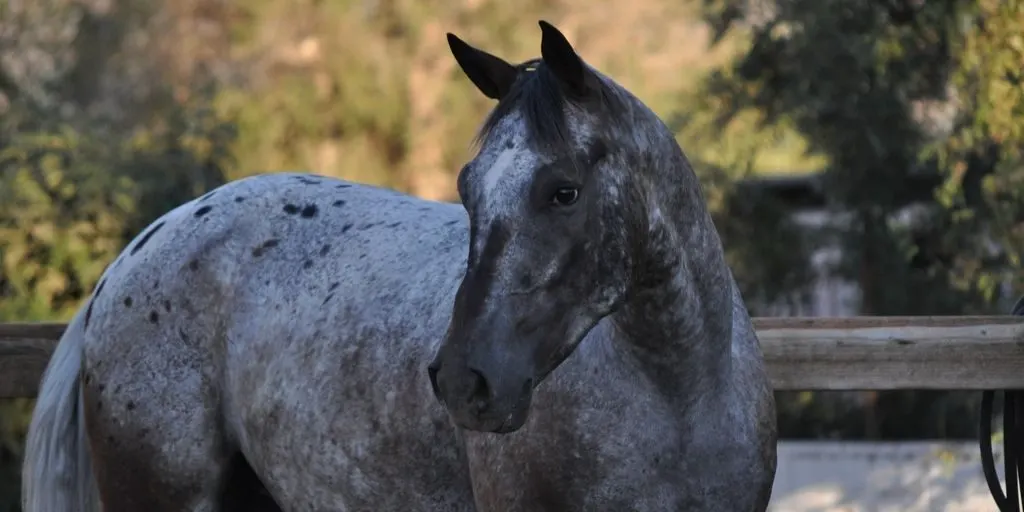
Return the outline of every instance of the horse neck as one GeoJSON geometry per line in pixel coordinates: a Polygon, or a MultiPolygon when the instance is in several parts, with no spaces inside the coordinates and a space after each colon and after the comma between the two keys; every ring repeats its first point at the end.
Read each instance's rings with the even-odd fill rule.
{"type": "Polygon", "coordinates": [[[679,175],[675,175],[676,186],[652,188],[659,191],[650,205],[649,216],[650,231],[643,250],[635,259],[638,263],[632,288],[625,302],[613,318],[630,356],[656,384],[663,385],[667,392],[686,400],[688,393],[694,397],[713,395],[716,389],[723,389],[729,381],[732,349],[735,286],[719,238],[688,163],[680,153],[679,171],[689,183],[679,186],[679,175]]]}

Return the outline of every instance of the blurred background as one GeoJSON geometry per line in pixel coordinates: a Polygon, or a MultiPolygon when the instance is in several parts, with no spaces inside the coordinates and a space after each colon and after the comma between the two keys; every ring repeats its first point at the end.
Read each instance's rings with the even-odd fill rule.
{"type": "MultiPolygon", "coordinates": [[[[300,169],[399,189],[429,199],[456,200],[454,175],[469,157],[470,140],[491,105],[458,70],[445,41],[446,30],[515,63],[539,55],[540,18],[557,24],[585,59],[633,91],[669,123],[699,172],[737,277],[755,316],[939,315],[1004,313],[1024,287],[1024,221],[1022,156],[1024,121],[1024,6],[1020,0],[631,0],[627,2],[563,0],[0,0],[0,321],[66,321],[127,241],[161,213],[227,181],[258,173],[300,169]]],[[[778,393],[781,434],[788,440],[976,440],[978,393],[909,392],[778,393]]],[[[0,511],[17,511],[20,455],[32,401],[0,402],[0,511]]]]}

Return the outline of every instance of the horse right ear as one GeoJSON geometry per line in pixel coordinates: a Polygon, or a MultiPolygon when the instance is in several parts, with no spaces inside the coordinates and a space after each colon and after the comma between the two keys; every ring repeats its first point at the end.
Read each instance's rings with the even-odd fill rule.
{"type": "Polygon", "coordinates": [[[518,73],[514,66],[502,59],[486,52],[473,47],[453,34],[448,32],[447,39],[453,55],[465,74],[483,94],[492,99],[499,100],[505,96],[511,88],[517,77],[518,73]]]}

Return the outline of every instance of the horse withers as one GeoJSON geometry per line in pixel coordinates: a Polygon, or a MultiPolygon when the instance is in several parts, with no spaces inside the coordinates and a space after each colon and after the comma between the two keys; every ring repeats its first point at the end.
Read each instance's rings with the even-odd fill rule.
{"type": "Polygon", "coordinates": [[[43,379],[26,446],[22,503],[26,512],[123,511],[167,512],[244,510],[321,511],[764,511],[769,500],[776,464],[775,410],[758,342],[691,167],[667,127],[637,98],[583,61],[557,29],[542,21],[541,57],[516,66],[449,35],[449,45],[460,67],[481,92],[498,102],[479,134],[479,152],[458,175],[462,206],[421,200],[397,192],[307,174],[279,173],[237,180],[168,212],[132,241],[108,269],[61,339],[43,379]]]}

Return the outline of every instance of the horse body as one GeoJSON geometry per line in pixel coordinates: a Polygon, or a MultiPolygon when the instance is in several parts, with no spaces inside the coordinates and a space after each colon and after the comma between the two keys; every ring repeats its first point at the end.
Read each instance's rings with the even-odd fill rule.
{"type": "MultiPolygon", "coordinates": [[[[23,498],[26,512],[98,511],[97,493],[107,511],[441,510],[479,512],[617,510],[764,511],[775,472],[775,410],[756,337],[688,163],[657,118],[623,90],[601,90],[631,104],[618,110],[645,130],[603,132],[582,121],[580,104],[551,103],[574,123],[557,151],[535,149],[537,107],[500,103],[480,153],[459,176],[463,206],[416,199],[393,191],[298,173],[264,175],[229,183],[164,215],[139,235],[112,264],[63,337],[44,377],[28,440],[23,498]],[[589,189],[531,184],[536,175],[555,172],[567,151],[592,167],[589,189]],[[517,201],[554,192],[558,209],[533,213],[517,201]],[[619,166],[637,169],[635,176],[616,172],[619,166]]],[[[544,64],[527,76],[498,61],[477,62],[452,41],[460,65],[486,94],[514,96],[524,82],[552,86],[576,55],[545,28],[544,64]]],[[[543,87],[523,101],[545,101],[543,87]]],[[[598,85],[612,83],[594,72],[598,85]]]]}
{"type": "Polygon", "coordinates": [[[285,510],[465,510],[471,499],[456,434],[431,396],[422,367],[445,330],[448,304],[464,264],[465,216],[457,205],[423,202],[390,191],[299,174],[277,174],[241,180],[217,189],[212,196],[184,205],[157,221],[111,267],[90,304],[90,324],[83,334],[86,416],[100,485],[112,510],[191,510],[183,503],[210,501],[219,495],[228,463],[239,452],[285,510]],[[132,489],[164,490],[142,494],[132,489]]]}
{"type": "Polygon", "coordinates": [[[464,265],[465,215],[457,205],[429,203],[379,189],[326,182],[322,198],[307,198],[312,205],[346,201],[336,215],[328,215],[293,247],[303,252],[287,261],[270,261],[257,273],[275,277],[270,286],[278,290],[267,296],[266,283],[251,282],[247,304],[225,316],[237,319],[226,332],[232,348],[225,359],[229,409],[235,413],[227,420],[239,434],[239,447],[285,510],[472,510],[472,499],[462,451],[444,413],[432,398],[423,367],[443,335],[454,290],[464,265]]]}

